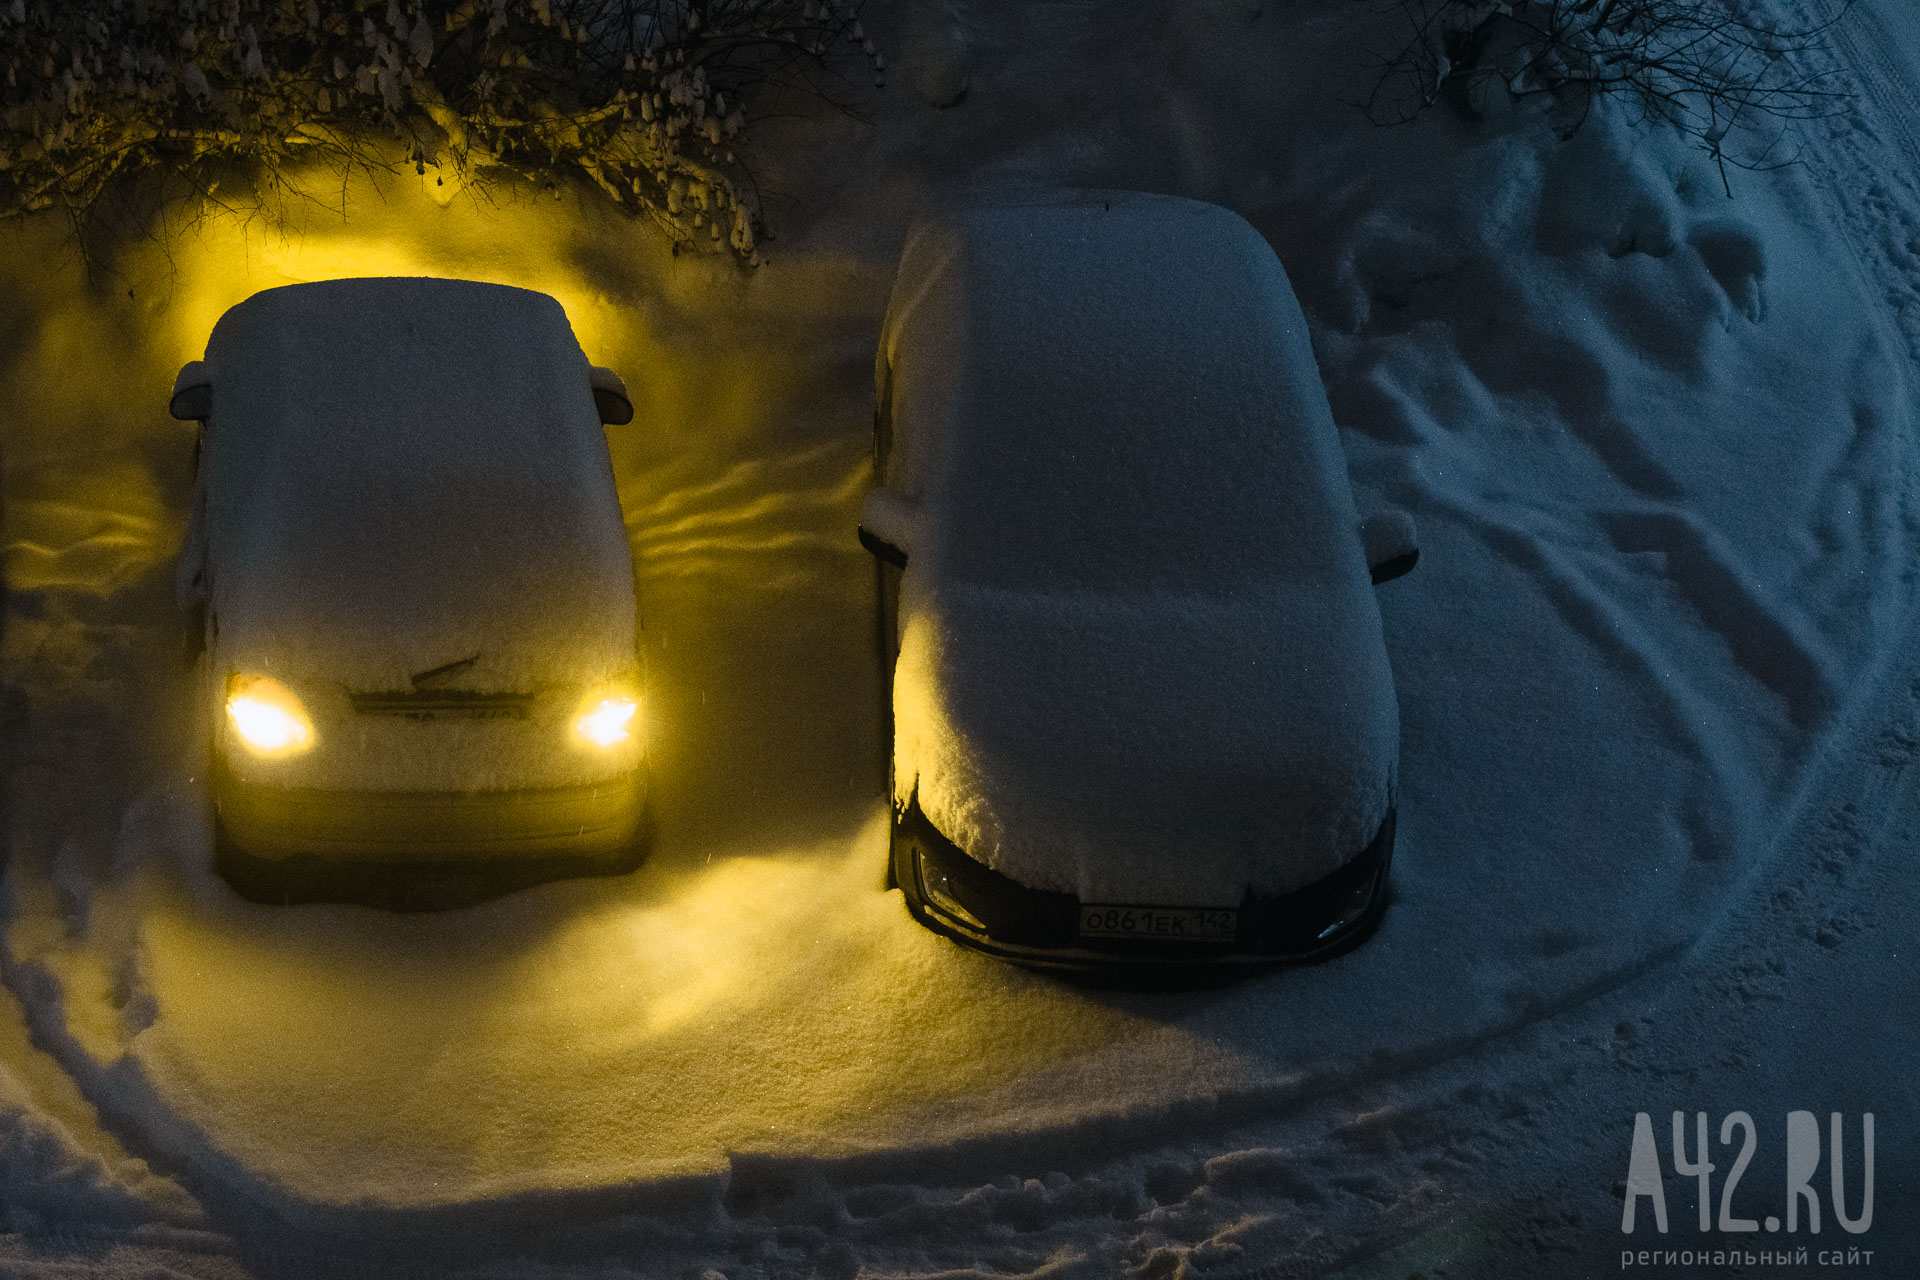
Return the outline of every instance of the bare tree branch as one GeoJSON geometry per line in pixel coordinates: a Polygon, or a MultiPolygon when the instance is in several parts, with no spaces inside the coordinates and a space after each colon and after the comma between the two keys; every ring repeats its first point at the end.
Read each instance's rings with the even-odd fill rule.
{"type": "Polygon", "coordinates": [[[1399,47],[1377,61],[1379,74],[1361,108],[1378,124],[1406,122],[1444,96],[1457,108],[1475,115],[1494,92],[1518,99],[1549,94],[1562,108],[1563,133],[1576,133],[1602,95],[1629,102],[1640,124],[1669,124],[1697,141],[1719,164],[1761,169],[1792,163],[1774,156],[1788,123],[1833,114],[1850,94],[1799,68],[1799,55],[1820,48],[1831,25],[1844,19],[1852,0],[1830,21],[1789,29],[1753,15],[1743,0],[1398,0],[1408,26],[1399,47]],[[1730,151],[1729,135],[1765,138],[1764,144],[1730,151]]]}

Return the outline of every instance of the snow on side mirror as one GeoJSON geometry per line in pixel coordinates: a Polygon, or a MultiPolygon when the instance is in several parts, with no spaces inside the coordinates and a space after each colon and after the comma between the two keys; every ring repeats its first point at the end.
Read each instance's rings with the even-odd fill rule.
{"type": "Polygon", "coordinates": [[[914,516],[912,505],[896,492],[880,486],[869,492],[864,502],[858,534],[860,544],[880,560],[902,568],[906,566],[911,545],[914,516]]]}
{"type": "Polygon", "coordinates": [[[1377,585],[1403,575],[1414,567],[1419,557],[1414,522],[1410,514],[1398,509],[1371,514],[1361,521],[1360,533],[1373,584],[1377,585]]]}
{"type": "Polygon", "coordinates": [[[625,425],[633,419],[633,410],[630,397],[623,380],[611,369],[594,365],[590,371],[590,385],[601,423],[608,425],[625,425]]]}
{"type": "Polygon", "coordinates": [[[169,405],[169,413],[175,419],[185,421],[204,421],[210,414],[212,389],[210,372],[203,361],[196,360],[186,363],[177,375],[169,405]]]}

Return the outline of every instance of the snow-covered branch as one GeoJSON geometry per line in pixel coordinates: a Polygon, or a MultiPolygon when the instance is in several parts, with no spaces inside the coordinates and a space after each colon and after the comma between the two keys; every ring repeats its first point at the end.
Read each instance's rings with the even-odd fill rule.
{"type": "Polygon", "coordinates": [[[0,216],[61,207],[83,223],[120,183],[155,172],[208,192],[238,174],[257,184],[278,185],[293,166],[324,158],[346,166],[448,168],[469,181],[507,173],[547,185],[586,180],[612,200],[655,220],[678,244],[719,246],[752,263],[763,224],[740,158],[757,91],[799,63],[823,83],[845,53],[884,69],[852,6],[804,0],[100,0],[81,6],[54,0],[0,0],[0,216]]]}

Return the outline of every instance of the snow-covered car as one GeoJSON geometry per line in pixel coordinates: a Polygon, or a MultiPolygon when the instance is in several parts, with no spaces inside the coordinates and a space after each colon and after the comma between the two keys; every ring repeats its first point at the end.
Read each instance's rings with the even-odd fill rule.
{"type": "Polygon", "coordinates": [[[1384,912],[1394,834],[1398,712],[1373,586],[1412,567],[1417,551],[1404,513],[1360,520],[1302,314],[1274,252],[1242,218],[1217,206],[1167,196],[1093,192],[975,206],[920,222],[909,236],[890,299],[876,365],[876,486],[864,502],[859,539],[877,557],[883,665],[890,674],[892,831],[889,877],[918,921],[955,941],[1039,968],[1107,975],[1203,975],[1330,955],[1365,938],[1384,912]]]}
{"type": "Polygon", "coordinates": [[[200,612],[211,729],[210,783],[219,870],[245,894],[276,899],[347,896],[403,878],[488,873],[512,883],[554,874],[625,869],[641,855],[647,790],[632,561],[602,425],[632,418],[625,387],[611,371],[590,366],[558,301],[536,291],[457,280],[372,277],[293,285],[259,292],[227,311],[176,382],[171,413],[202,423],[193,513],[177,576],[182,602],[200,612]]]}

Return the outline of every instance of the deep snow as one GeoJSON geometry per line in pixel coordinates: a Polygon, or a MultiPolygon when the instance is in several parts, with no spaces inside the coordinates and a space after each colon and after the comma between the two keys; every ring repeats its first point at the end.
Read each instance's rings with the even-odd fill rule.
{"type": "Polygon", "coordinates": [[[216,221],[121,262],[135,299],[89,294],[20,239],[2,263],[20,337],[6,350],[8,980],[38,1047],[4,1039],[6,1269],[340,1274],[438,1260],[492,1275],[1208,1274],[1580,1276],[1619,1272],[1619,1199],[1633,1111],[1750,1109],[1763,1127],[1755,1205],[1779,1187],[1779,1118],[1794,1107],[1880,1116],[1878,1266],[1911,1271],[1920,1247],[1896,1206],[1914,1195],[1912,784],[1912,360],[1919,196],[1872,97],[1810,136],[1806,167],[1735,178],[1731,203],[1705,157],[1602,116],[1564,146],[1524,113],[1374,132],[1352,114],[1354,11],[1222,5],[904,7],[893,15],[908,83],[970,84],[956,108],[890,96],[873,129],[822,119],[792,127],[816,148],[778,178],[803,198],[771,266],[742,285],[709,264],[669,260],[638,230],[560,205],[439,203],[404,186],[344,227],[313,214],[288,234],[216,221]],[[1098,996],[1000,966],[921,933],[879,887],[880,789],[869,567],[850,535],[866,480],[867,378],[887,281],[911,212],[944,183],[991,178],[1174,190],[1240,210],[1270,239],[1296,284],[1357,488],[1420,518],[1422,567],[1380,594],[1403,726],[1398,894],[1380,936],[1339,962],[1190,996],[1098,996]],[[186,511],[185,439],[159,416],[167,382],[225,305],[285,279],[414,272],[491,277],[553,292],[596,360],[628,372],[640,416],[612,440],[645,617],[663,834],[657,859],[630,880],[553,885],[471,910],[423,917],[243,904],[208,874],[164,577],[186,511]]]}

